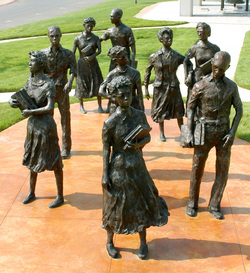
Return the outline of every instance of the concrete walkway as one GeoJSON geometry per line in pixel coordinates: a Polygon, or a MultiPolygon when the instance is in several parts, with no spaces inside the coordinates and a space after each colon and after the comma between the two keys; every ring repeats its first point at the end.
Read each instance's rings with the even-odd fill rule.
{"type": "MultiPolygon", "coordinates": [[[[186,21],[191,23],[179,26],[171,26],[171,28],[178,27],[195,27],[198,22],[207,22],[211,27],[211,36],[209,41],[219,46],[221,50],[226,51],[231,55],[231,65],[226,73],[227,77],[233,80],[237,65],[242,45],[245,37],[245,33],[250,29],[250,12],[244,12],[245,4],[237,5],[237,9],[230,5],[226,4],[223,13],[220,9],[220,2],[216,1],[208,1],[202,2],[202,6],[194,6],[193,15],[192,17],[183,17],[179,15],[179,1],[171,1],[169,2],[163,2],[148,7],[142,10],[136,17],[144,19],[153,20],[180,21],[186,21]]],[[[239,91],[242,101],[250,101],[250,91],[239,87],[239,91]]],[[[184,83],[184,74],[182,66],[181,66],[178,72],[178,77],[181,83],[184,83]]],[[[181,91],[183,96],[186,96],[187,89],[185,84],[181,84],[181,91]]]]}

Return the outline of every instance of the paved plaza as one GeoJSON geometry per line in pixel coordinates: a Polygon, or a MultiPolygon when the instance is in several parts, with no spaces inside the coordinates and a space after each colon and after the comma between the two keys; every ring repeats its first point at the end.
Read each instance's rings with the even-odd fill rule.
{"type": "MultiPolygon", "coordinates": [[[[191,173],[193,149],[181,148],[180,143],[180,134],[176,120],[165,121],[166,143],[160,142],[158,124],[154,123],[150,116],[151,100],[144,100],[147,118],[151,128],[151,142],[144,147],[143,154],[148,169],[161,195],[169,206],[170,215],[168,224],[162,227],[152,227],[147,230],[147,237],[149,249],[148,260],[140,261],[137,255],[139,244],[139,235],[115,235],[115,244],[122,256],[118,259],[111,259],[105,251],[106,233],[102,228],[102,141],[101,137],[103,122],[109,115],[97,113],[97,101],[85,102],[86,116],[80,113],[78,104],[71,105],[72,130],[72,147],[71,158],[64,161],[64,185],[65,205],[55,209],[48,209],[48,206],[55,197],[56,189],[54,173],[47,171],[38,175],[36,194],[37,200],[27,205],[22,205],[22,199],[27,195],[29,187],[29,170],[22,165],[23,147],[26,131],[27,118],[0,133],[0,241],[0,273],[20,272],[105,273],[147,273],[216,272],[243,273],[250,272],[250,182],[250,173],[249,162],[250,146],[248,142],[236,138],[232,150],[228,184],[225,190],[221,205],[225,218],[221,221],[215,219],[206,211],[214,178],[215,166],[215,150],[210,151],[202,181],[199,203],[199,212],[197,218],[190,218],[184,214],[189,193],[189,181],[191,173]]],[[[55,119],[61,144],[60,112],[55,108],[55,119]]],[[[210,22],[212,29],[211,41],[217,44],[215,23],[210,22]]],[[[233,29],[233,33],[238,35],[236,24],[229,24],[233,29]]],[[[149,8],[153,12],[159,5],[149,8]]],[[[249,25],[245,19],[246,30],[249,25]]],[[[108,102],[104,99],[104,108],[108,102]]],[[[149,14],[149,9],[142,14],[149,14]]],[[[229,77],[234,74],[229,71],[229,77]]]]}

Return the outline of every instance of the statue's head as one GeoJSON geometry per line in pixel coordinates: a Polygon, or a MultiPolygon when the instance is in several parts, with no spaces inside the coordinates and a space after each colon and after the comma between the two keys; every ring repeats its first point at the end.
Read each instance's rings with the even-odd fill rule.
{"type": "Polygon", "coordinates": [[[30,61],[29,63],[29,67],[31,72],[34,73],[38,71],[45,70],[47,66],[47,57],[43,52],[39,51],[30,51],[29,54],[30,61]]]}
{"type": "Polygon", "coordinates": [[[92,24],[94,27],[96,24],[96,22],[94,18],[92,17],[87,17],[89,18],[85,18],[83,21],[83,25],[90,24],[92,24]]]}
{"type": "Polygon", "coordinates": [[[54,25],[48,28],[48,36],[52,45],[57,46],[59,45],[61,37],[62,36],[60,28],[57,26],[54,25]]]}
{"type": "Polygon", "coordinates": [[[211,36],[211,29],[210,25],[206,24],[208,23],[203,22],[199,22],[196,27],[196,29],[199,39],[202,40],[206,39],[211,36]]]}
{"type": "Polygon", "coordinates": [[[115,24],[119,22],[120,22],[121,18],[122,18],[123,12],[121,9],[117,8],[116,8],[112,10],[110,16],[111,23],[115,24]]]}
{"type": "Polygon", "coordinates": [[[124,63],[128,64],[129,62],[129,60],[127,54],[126,48],[121,46],[115,46],[111,48],[110,48],[107,54],[111,59],[117,62],[122,61],[124,63]]]}
{"type": "Polygon", "coordinates": [[[172,45],[173,35],[173,31],[168,27],[163,27],[163,28],[159,30],[157,36],[160,42],[164,44],[165,45],[171,46],[172,45]]]}
{"type": "Polygon", "coordinates": [[[225,72],[230,66],[231,58],[228,52],[222,51],[218,51],[220,52],[215,53],[214,57],[212,59],[212,72],[215,79],[219,79],[223,76],[225,72]]]}
{"type": "Polygon", "coordinates": [[[119,76],[117,77],[116,77],[109,83],[107,87],[111,95],[115,97],[118,104],[122,107],[129,107],[132,101],[132,84],[130,80],[125,76],[119,76]]]}
{"type": "Polygon", "coordinates": [[[96,22],[93,17],[87,17],[89,18],[85,18],[83,22],[83,25],[85,29],[85,31],[87,34],[91,33],[96,24],[96,22]]]}

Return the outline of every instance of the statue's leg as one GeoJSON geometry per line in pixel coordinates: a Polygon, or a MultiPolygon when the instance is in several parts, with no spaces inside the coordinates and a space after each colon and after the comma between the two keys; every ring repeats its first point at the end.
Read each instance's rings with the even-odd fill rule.
{"type": "Polygon", "coordinates": [[[209,150],[210,152],[211,147],[205,144],[206,145],[199,146],[195,146],[194,150],[193,163],[191,176],[190,183],[189,199],[187,205],[186,214],[191,217],[195,217],[197,214],[198,208],[198,204],[200,188],[201,181],[204,171],[205,164],[208,156],[209,150]]]}
{"type": "Polygon", "coordinates": [[[115,247],[114,246],[113,240],[114,234],[114,233],[111,229],[107,229],[107,240],[106,249],[108,253],[111,258],[116,258],[118,253],[115,247]]]}
{"type": "Polygon", "coordinates": [[[180,130],[181,130],[181,125],[183,125],[183,117],[179,117],[181,118],[177,118],[178,125],[180,130]]]}
{"type": "Polygon", "coordinates": [[[36,199],[35,194],[35,190],[37,178],[37,173],[31,170],[30,171],[30,187],[29,194],[24,198],[22,202],[24,203],[22,204],[27,204],[35,200],[36,199]]]}
{"type": "Polygon", "coordinates": [[[58,98],[58,106],[61,116],[62,137],[62,150],[61,154],[63,159],[66,159],[70,157],[71,143],[71,129],[70,112],[69,95],[67,94],[62,90],[61,92],[63,92],[58,98]]]}
{"type": "Polygon", "coordinates": [[[138,257],[141,259],[145,259],[147,257],[148,251],[148,247],[146,241],[146,229],[142,230],[144,231],[139,232],[140,242],[140,246],[138,254],[138,257]]]}
{"type": "Polygon", "coordinates": [[[63,192],[63,172],[62,168],[58,168],[54,170],[56,180],[57,190],[57,195],[56,199],[52,202],[50,203],[49,208],[55,208],[63,204],[64,203],[63,192]]]}
{"type": "Polygon", "coordinates": [[[227,148],[224,148],[222,143],[221,145],[216,146],[216,174],[214,183],[211,192],[211,196],[208,208],[209,212],[217,219],[223,219],[224,217],[220,210],[220,205],[226,185],[227,184],[229,167],[230,163],[231,147],[227,148]]]}
{"type": "Polygon", "coordinates": [[[160,136],[160,141],[165,142],[166,140],[166,138],[164,132],[164,121],[160,122],[159,122],[160,136]]]}
{"type": "Polygon", "coordinates": [[[104,111],[102,107],[102,101],[101,96],[98,95],[97,97],[98,103],[98,113],[104,113],[104,111]]]}
{"type": "Polygon", "coordinates": [[[84,109],[83,100],[84,99],[79,99],[80,108],[80,112],[83,114],[86,114],[88,112],[84,109]]]}

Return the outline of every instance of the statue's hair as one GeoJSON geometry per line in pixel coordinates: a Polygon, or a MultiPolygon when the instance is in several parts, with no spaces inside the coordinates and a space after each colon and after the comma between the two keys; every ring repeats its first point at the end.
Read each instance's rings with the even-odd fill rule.
{"type": "Polygon", "coordinates": [[[29,53],[29,57],[33,56],[37,60],[41,67],[45,69],[47,66],[47,57],[43,52],[39,51],[30,51],[29,53]]]}
{"type": "Polygon", "coordinates": [[[61,36],[61,31],[59,27],[55,25],[53,25],[49,27],[48,30],[48,35],[49,33],[49,32],[53,30],[54,29],[58,31],[59,31],[59,32],[61,36]]]}
{"type": "Polygon", "coordinates": [[[83,21],[83,25],[89,23],[93,23],[94,27],[96,24],[96,22],[94,18],[92,17],[87,17],[89,18],[85,18],[83,21]]]}
{"type": "Polygon", "coordinates": [[[202,22],[198,22],[200,23],[197,23],[196,27],[196,31],[199,27],[203,28],[203,29],[207,34],[209,38],[211,35],[211,29],[210,25],[206,24],[208,23],[202,22]]]}
{"type": "Polygon", "coordinates": [[[116,13],[117,13],[120,18],[122,17],[123,13],[122,9],[118,8],[115,8],[111,10],[116,13]]]}
{"type": "Polygon", "coordinates": [[[163,27],[163,28],[159,30],[157,35],[159,40],[162,41],[163,34],[166,32],[167,33],[172,37],[173,37],[173,33],[172,29],[171,29],[168,27],[163,27]]]}
{"type": "Polygon", "coordinates": [[[225,71],[229,66],[231,61],[231,57],[229,53],[225,51],[218,51],[220,52],[216,52],[212,60],[212,64],[216,59],[221,58],[222,58],[223,65],[225,66],[225,71]]]}
{"type": "Polygon", "coordinates": [[[130,91],[133,92],[131,91],[132,85],[132,84],[130,80],[125,76],[120,76],[116,77],[109,83],[107,87],[111,95],[112,94],[116,96],[118,92],[118,89],[121,87],[127,87],[125,86],[129,87],[130,91]]]}
{"type": "Polygon", "coordinates": [[[127,51],[125,47],[119,46],[115,46],[111,48],[110,48],[107,54],[107,56],[108,56],[113,59],[114,57],[114,59],[118,57],[118,56],[122,58],[126,58],[127,62],[129,62],[127,54],[127,51]]]}

